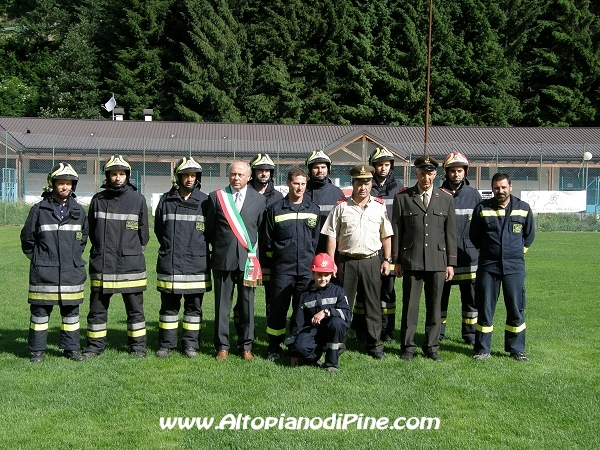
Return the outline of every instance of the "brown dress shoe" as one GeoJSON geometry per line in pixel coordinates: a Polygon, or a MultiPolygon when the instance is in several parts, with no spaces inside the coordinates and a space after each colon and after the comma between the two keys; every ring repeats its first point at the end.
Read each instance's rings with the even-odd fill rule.
{"type": "Polygon", "coordinates": [[[228,355],[228,350],[219,350],[215,358],[217,360],[223,360],[227,359],[228,355]]]}
{"type": "Polygon", "coordinates": [[[253,360],[254,357],[251,351],[249,350],[243,350],[239,352],[241,358],[247,361],[249,361],[253,360]]]}

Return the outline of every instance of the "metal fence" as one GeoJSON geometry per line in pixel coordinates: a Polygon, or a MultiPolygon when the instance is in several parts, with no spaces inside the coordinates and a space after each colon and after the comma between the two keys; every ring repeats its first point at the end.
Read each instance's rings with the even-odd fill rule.
{"type": "MultiPolygon", "coordinates": [[[[20,224],[24,220],[23,213],[29,206],[19,207],[23,203],[30,204],[37,201],[47,182],[47,175],[55,162],[66,161],[73,165],[80,177],[77,189],[78,198],[84,205],[99,190],[104,178],[102,167],[112,154],[120,153],[127,157],[132,166],[131,181],[146,198],[151,210],[160,196],[171,187],[172,172],[177,160],[184,156],[193,156],[203,167],[202,190],[208,192],[226,185],[229,166],[235,160],[250,161],[257,152],[268,152],[276,164],[274,178],[276,184],[283,185],[290,167],[303,164],[311,149],[326,148],[325,142],[291,142],[209,141],[117,139],[86,140],[46,135],[44,140],[32,142],[26,151],[10,148],[7,142],[1,142],[5,149],[0,184],[0,224],[20,224]]],[[[587,213],[600,214],[600,167],[588,167],[585,161],[578,165],[571,163],[554,163],[544,160],[544,154],[538,154],[519,163],[502,157],[498,150],[502,146],[495,146],[488,157],[474,159],[469,170],[469,178],[473,186],[480,189],[490,189],[492,175],[497,172],[506,172],[512,177],[514,194],[518,196],[522,190],[560,190],[564,191],[587,190],[587,213]]],[[[339,143],[339,149],[330,154],[333,162],[331,177],[335,184],[342,187],[351,185],[350,167],[367,161],[368,155],[378,143],[363,142],[339,143]]],[[[395,160],[394,175],[407,186],[416,183],[412,161],[419,155],[422,143],[394,143],[394,146],[406,150],[406,157],[395,160]]],[[[458,143],[430,145],[431,154],[439,158],[454,149],[465,151],[458,143]]],[[[558,152],[557,148],[547,145],[543,149],[549,154],[558,152]]],[[[439,170],[438,175],[440,184],[443,173],[439,170]]],[[[328,148],[336,147],[328,143],[328,148]]]]}

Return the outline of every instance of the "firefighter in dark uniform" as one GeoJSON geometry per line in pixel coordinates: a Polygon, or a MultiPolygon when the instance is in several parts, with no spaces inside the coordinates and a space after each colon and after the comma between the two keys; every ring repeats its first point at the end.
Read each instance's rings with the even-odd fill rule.
{"type": "Polygon", "coordinates": [[[173,172],[173,187],[161,197],[156,209],[154,230],[160,246],[156,268],[157,276],[157,288],[161,295],[161,307],[159,313],[159,349],[155,355],[159,357],[166,357],[177,347],[179,316],[182,295],[184,300],[184,307],[182,325],[181,347],[185,355],[190,358],[195,358],[198,352],[202,325],[202,305],[204,293],[212,289],[210,274],[209,254],[204,235],[205,221],[208,204],[208,196],[201,191],[202,166],[191,157],[184,157],[177,162],[173,172]]]}
{"type": "Polygon", "coordinates": [[[535,236],[534,221],[531,209],[527,203],[512,195],[512,184],[509,176],[504,173],[496,173],[492,178],[493,198],[485,200],[478,204],[474,210],[470,230],[471,241],[480,252],[476,280],[475,295],[478,314],[473,359],[482,360],[491,357],[491,349],[493,326],[493,318],[501,286],[507,313],[504,339],[505,351],[510,353],[510,357],[518,361],[525,362],[529,360],[525,355],[525,333],[526,329],[524,310],[526,305],[525,288],[525,254],[533,242],[535,236]]]}
{"type": "Polygon", "coordinates": [[[30,362],[42,363],[47,343],[49,317],[55,305],[59,306],[62,320],[58,347],[64,350],[64,356],[77,362],[84,359],[79,352],[80,342],[79,304],[83,303],[86,276],[85,263],[82,256],[88,237],[88,222],[85,211],[74,198],[78,175],[69,163],[59,163],[53,167],[48,176],[48,186],[42,196],[42,201],[32,207],[20,235],[22,250],[30,260],[29,285],[28,302],[30,306],[31,317],[29,330],[28,347],[31,352],[30,362]]]}
{"type": "MultiPolygon", "coordinates": [[[[275,164],[267,153],[263,154],[259,153],[250,161],[251,175],[251,179],[248,185],[265,197],[267,208],[283,199],[283,194],[274,188],[274,178],[275,164]]],[[[264,286],[266,309],[265,309],[267,320],[270,314],[271,302],[271,291],[270,287],[271,273],[271,257],[263,247],[259,246],[259,261],[261,265],[263,275],[262,282],[264,286]]],[[[234,307],[235,323],[237,323],[238,312],[234,307]]]]}
{"type": "Polygon", "coordinates": [[[110,158],[104,166],[105,180],[102,186],[104,190],[94,195],[89,208],[90,239],[92,246],[90,252],[90,282],[91,286],[90,309],[88,315],[87,344],[82,355],[87,359],[103,353],[106,344],[108,311],[110,299],[114,293],[121,293],[127,314],[127,343],[129,352],[138,357],[146,357],[146,324],[143,309],[143,293],[147,286],[147,280],[144,250],[149,240],[148,219],[148,211],[146,200],[130,182],[131,167],[123,156],[116,154],[110,158]]]}
{"type": "MultiPolygon", "coordinates": [[[[404,187],[403,183],[395,179],[393,172],[394,166],[394,155],[386,148],[382,146],[375,149],[369,157],[369,163],[375,170],[371,190],[371,196],[384,199],[389,219],[392,217],[392,209],[394,196],[398,190],[404,187]]],[[[390,263],[390,271],[388,275],[381,275],[381,294],[382,320],[382,341],[391,343],[395,342],[393,335],[395,327],[396,309],[395,276],[394,265],[390,263]]],[[[354,306],[352,326],[358,329],[357,334],[357,341],[365,340],[363,329],[360,325],[364,320],[364,305],[359,295],[354,306]]],[[[380,259],[383,263],[383,252],[380,252],[380,259]]]]}
{"type": "Polygon", "coordinates": [[[475,326],[477,322],[477,310],[475,304],[475,277],[477,269],[478,253],[471,242],[469,235],[470,224],[474,207],[483,199],[478,190],[470,186],[467,178],[468,174],[469,163],[465,155],[455,151],[446,156],[443,165],[445,177],[441,187],[452,193],[454,198],[457,226],[457,265],[454,269],[454,275],[451,281],[444,284],[441,300],[441,322],[440,341],[444,339],[445,335],[449,299],[452,285],[458,285],[460,290],[462,309],[462,325],[461,329],[463,341],[468,345],[473,345],[475,338],[475,326]]]}
{"type": "Polygon", "coordinates": [[[291,298],[293,311],[296,308],[300,295],[312,280],[310,265],[314,257],[320,233],[319,214],[319,207],[304,196],[308,175],[298,166],[289,171],[286,182],[289,192],[287,196],[267,209],[264,222],[264,230],[262,238],[262,247],[267,251],[272,253],[273,260],[271,283],[271,313],[267,321],[267,332],[269,336],[268,359],[274,361],[281,359],[281,346],[285,338],[286,322],[291,298]]]}
{"type": "Polygon", "coordinates": [[[417,182],[415,186],[400,190],[394,198],[392,223],[394,230],[392,254],[396,257],[395,272],[398,277],[403,277],[402,302],[402,315],[400,332],[402,359],[406,361],[412,361],[416,347],[414,336],[417,328],[420,299],[424,284],[426,312],[425,325],[425,341],[422,346],[425,356],[435,361],[443,360],[438,353],[441,322],[441,314],[440,303],[444,282],[453,279],[453,268],[456,264],[457,243],[455,209],[452,194],[433,185],[439,163],[433,157],[421,156],[415,160],[417,182]]]}
{"type": "MultiPolygon", "coordinates": [[[[314,203],[318,205],[320,209],[320,224],[324,223],[331,210],[336,206],[338,202],[346,200],[346,196],[341,189],[333,184],[329,178],[331,171],[331,160],[324,152],[316,150],[312,152],[306,160],[306,165],[309,177],[305,196],[314,203]]],[[[327,236],[320,236],[317,248],[317,253],[326,253],[327,249],[327,236]]]]}
{"type": "Polygon", "coordinates": [[[323,367],[331,372],[338,372],[339,353],[351,316],[350,308],[343,290],[340,286],[330,282],[334,269],[334,262],[327,254],[322,253],[315,256],[311,264],[313,282],[300,296],[299,303],[294,309],[291,321],[291,337],[286,340],[292,358],[291,362],[292,366],[298,365],[303,361],[316,364],[322,354],[322,349],[326,345],[325,359],[323,367]]]}

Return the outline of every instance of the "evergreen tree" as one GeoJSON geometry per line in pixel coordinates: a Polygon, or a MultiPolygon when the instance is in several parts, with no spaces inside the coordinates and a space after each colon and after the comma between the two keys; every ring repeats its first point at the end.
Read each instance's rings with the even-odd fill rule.
{"type": "Polygon", "coordinates": [[[379,113],[379,123],[393,125],[422,125],[424,121],[427,54],[428,12],[429,4],[428,0],[414,0],[409,2],[389,1],[389,14],[382,17],[378,32],[382,37],[377,38],[378,43],[378,67],[372,91],[383,103],[379,113]]]}
{"type": "Polygon", "coordinates": [[[181,25],[187,32],[186,39],[181,43],[182,61],[174,64],[180,84],[180,90],[175,96],[175,107],[181,119],[195,121],[244,122],[245,118],[239,108],[240,93],[250,74],[249,67],[249,56],[243,52],[245,44],[245,32],[235,19],[226,0],[183,0],[182,5],[181,25]]]}
{"type": "Polygon", "coordinates": [[[80,30],[84,26],[74,25],[71,29],[57,50],[53,52],[49,62],[48,75],[45,79],[45,83],[40,88],[40,99],[41,103],[40,112],[40,117],[89,118],[96,118],[99,108],[98,77],[100,72],[96,65],[97,61],[93,47],[80,30]]]}
{"type": "Polygon", "coordinates": [[[494,2],[485,3],[480,0],[455,0],[439,5],[434,11],[434,28],[431,83],[431,124],[450,125],[483,125],[506,126],[518,116],[518,101],[509,93],[517,81],[510,72],[502,49],[498,41],[498,37],[489,20],[499,15],[494,2]]]}
{"type": "Polygon", "coordinates": [[[589,0],[550,0],[538,18],[539,38],[528,41],[519,57],[521,69],[522,87],[520,94],[524,116],[521,125],[526,126],[587,126],[595,124],[600,70],[597,47],[591,37],[598,34],[598,19],[589,11],[589,0]]]}
{"type": "Polygon", "coordinates": [[[128,119],[143,119],[143,108],[154,108],[154,118],[161,119],[161,105],[164,98],[163,88],[166,67],[163,66],[165,29],[165,25],[173,0],[126,0],[123,2],[109,3],[105,11],[102,27],[99,31],[98,40],[101,52],[101,64],[104,82],[102,87],[106,93],[114,92],[118,107],[124,107],[128,119]]]}

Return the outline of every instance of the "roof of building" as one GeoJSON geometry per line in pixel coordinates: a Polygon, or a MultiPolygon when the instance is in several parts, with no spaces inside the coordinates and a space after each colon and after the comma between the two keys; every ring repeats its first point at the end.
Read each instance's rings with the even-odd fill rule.
{"type": "MultiPolygon", "coordinates": [[[[184,149],[209,152],[214,155],[227,156],[237,152],[247,154],[263,152],[284,157],[303,158],[315,149],[322,149],[329,153],[364,136],[379,144],[388,146],[397,155],[408,160],[423,154],[424,127],[420,126],[275,124],[248,124],[146,121],[127,121],[0,117],[0,142],[6,140],[11,151],[24,152],[71,151],[75,153],[95,153],[100,151],[138,152],[142,151],[179,154],[184,149]]],[[[581,162],[585,150],[600,157],[600,128],[527,128],[430,126],[429,131],[429,155],[442,156],[454,150],[464,152],[471,161],[488,161],[498,159],[517,161],[552,161],[581,162]]]]}

